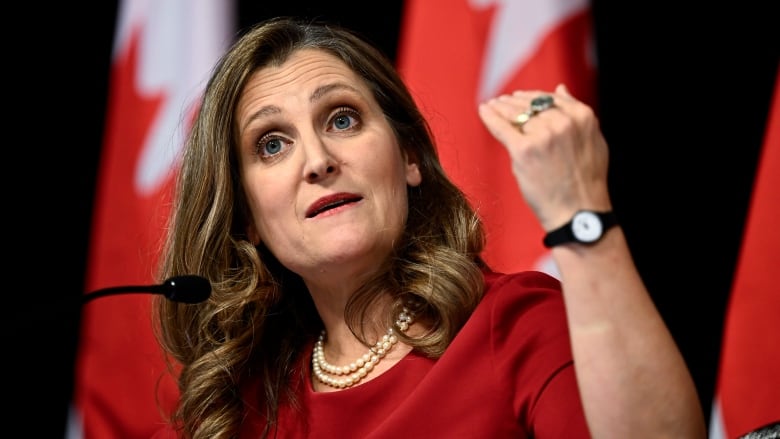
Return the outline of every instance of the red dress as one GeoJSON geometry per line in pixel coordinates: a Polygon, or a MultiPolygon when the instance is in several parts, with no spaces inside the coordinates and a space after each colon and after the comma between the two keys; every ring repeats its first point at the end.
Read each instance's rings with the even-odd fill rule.
{"type": "MultiPolygon", "coordinates": [[[[509,275],[487,272],[485,276],[487,289],[484,298],[443,355],[437,360],[431,360],[414,353],[409,354],[380,376],[357,386],[336,392],[313,392],[309,372],[304,382],[297,382],[303,413],[285,405],[281,408],[276,438],[385,438],[389,439],[408,438],[564,438],[568,439],[589,438],[575,378],[564,307],[558,281],[542,273],[526,272],[509,275]]],[[[265,422],[260,412],[249,409],[240,438],[257,439],[265,422]]],[[[247,406],[258,407],[258,382],[244,391],[247,406]]],[[[302,367],[310,371],[311,349],[302,357],[302,367]]],[[[169,430],[168,434],[154,437],[174,437],[169,430]]]]}

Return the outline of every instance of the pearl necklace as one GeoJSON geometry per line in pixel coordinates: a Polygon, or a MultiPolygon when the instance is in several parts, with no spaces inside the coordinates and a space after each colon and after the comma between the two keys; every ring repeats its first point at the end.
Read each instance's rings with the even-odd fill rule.
{"type": "MultiPolygon", "coordinates": [[[[323,346],[327,331],[322,330],[314,346],[312,358],[312,368],[314,376],[323,384],[340,389],[350,387],[358,383],[370,373],[376,365],[392,348],[399,341],[392,326],[370,350],[355,361],[345,366],[336,366],[328,363],[325,359],[323,346]]],[[[395,326],[403,332],[407,331],[413,320],[412,315],[405,306],[395,322],[395,326]]]]}

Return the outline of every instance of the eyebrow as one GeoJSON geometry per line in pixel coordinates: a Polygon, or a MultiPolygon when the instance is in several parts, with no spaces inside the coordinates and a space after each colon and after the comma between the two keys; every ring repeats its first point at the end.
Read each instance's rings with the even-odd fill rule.
{"type": "Polygon", "coordinates": [[[314,102],[320,99],[329,93],[334,91],[341,90],[347,90],[359,94],[359,90],[347,84],[343,83],[334,83],[330,84],[327,84],[319,87],[314,91],[310,97],[310,102],[314,102]]]}
{"type": "MultiPolygon", "coordinates": [[[[339,90],[345,90],[360,94],[360,91],[356,88],[344,83],[334,83],[321,86],[314,90],[309,99],[311,102],[315,102],[332,92],[339,90]]],[[[268,105],[262,107],[253,113],[245,125],[256,119],[274,114],[279,114],[283,111],[277,105],[268,105]]]]}

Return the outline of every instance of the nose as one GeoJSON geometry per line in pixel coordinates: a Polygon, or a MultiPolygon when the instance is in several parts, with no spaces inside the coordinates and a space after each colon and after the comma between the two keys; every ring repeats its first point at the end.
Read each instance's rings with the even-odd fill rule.
{"type": "Polygon", "coordinates": [[[304,142],[304,149],[306,157],[303,169],[303,177],[305,181],[312,183],[319,181],[338,172],[338,162],[335,157],[331,154],[327,145],[317,135],[308,137],[304,142]]]}

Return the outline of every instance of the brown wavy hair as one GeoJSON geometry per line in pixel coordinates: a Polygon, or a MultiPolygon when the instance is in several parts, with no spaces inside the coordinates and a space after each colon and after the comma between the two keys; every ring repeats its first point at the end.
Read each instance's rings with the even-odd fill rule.
{"type": "Polygon", "coordinates": [[[178,170],[171,217],[160,261],[159,279],[193,273],[210,279],[213,293],[205,303],[187,305],[161,298],[154,305],[158,339],[177,375],[180,399],[171,421],[185,438],[237,438],[245,410],[241,392],[250,374],[262,382],[257,398],[267,420],[264,438],[273,430],[280,401],[297,402],[290,384],[293,374],[300,373],[303,350],[317,335],[323,326],[302,279],[282,266],[265,247],[252,245],[245,232],[252,219],[239,176],[236,105],[251,74],[260,68],[282,65],[296,50],[315,49],[337,56],[369,86],[402,148],[418,161],[423,183],[408,189],[409,212],[402,238],[379,272],[354,294],[344,313],[354,333],[365,342],[362,329],[368,307],[380,296],[391,301],[393,309],[384,323],[387,327],[403,303],[415,302],[417,318],[429,331],[412,339],[401,332],[398,337],[422,354],[434,358],[440,356],[475,308],[483,293],[482,269],[487,267],[480,256],[484,246],[483,225],[464,194],[449,180],[440,164],[430,129],[391,61],[365,37],[336,25],[281,16],[247,29],[215,66],[181,157],[181,166],[178,170]]]}

